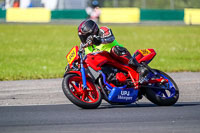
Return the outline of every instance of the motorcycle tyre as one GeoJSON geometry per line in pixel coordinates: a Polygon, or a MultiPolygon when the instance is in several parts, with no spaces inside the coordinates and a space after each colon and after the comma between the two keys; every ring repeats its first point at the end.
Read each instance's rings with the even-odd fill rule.
{"type": "Polygon", "coordinates": [[[153,103],[159,106],[169,106],[173,105],[178,101],[179,95],[179,89],[175,82],[170,76],[163,72],[159,70],[154,69],[154,70],[168,78],[172,83],[174,85],[175,91],[175,95],[173,97],[169,98],[162,97],[158,96],[154,90],[147,88],[145,90],[145,94],[146,98],[152,102],[153,103]]]}
{"type": "MultiPolygon", "coordinates": [[[[67,84],[69,79],[74,76],[80,76],[76,74],[66,74],[64,77],[63,81],[62,82],[62,88],[65,95],[72,103],[84,109],[94,109],[98,107],[101,103],[102,102],[101,93],[99,89],[97,87],[96,89],[99,95],[99,96],[98,100],[94,103],[87,103],[80,100],[74,96],[70,90],[69,85],[67,84]]],[[[88,77],[87,79],[87,83],[88,81],[92,83],[93,83],[88,77]]]]}

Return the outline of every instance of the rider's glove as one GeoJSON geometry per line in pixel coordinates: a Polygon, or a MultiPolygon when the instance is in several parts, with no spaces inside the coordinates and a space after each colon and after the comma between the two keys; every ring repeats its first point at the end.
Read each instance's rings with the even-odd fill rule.
{"type": "Polygon", "coordinates": [[[83,49],[84,48],[88,47],[92,45],[93,37],[91,35],[87,37],[89,38],[86,39],[86,43],[82,44],[83,49]]]}
{"type": "Polygon", "coordinates": [[[86,44],[84,44],[84,48],[90,46],[94,44],[98,46],[99,45],[102,43],[101,38],[101,37],[94,35],[93,36],[91,35],[87,37],[89,38],[86,39],[86,44]]]}
{"type": "Polygon", "coordinates": [[[93,38],[93,44],[97,45],[97,46],[101,44],[102,43],[101,38],[102,37],[94,35],[93,38]]]}
{"type": "Polygon", "coordinates": [[[92,35],[88,36],[88,38],[86,40],[86,44],[87,46],[91,46],[93,43],[93,36],[92,35]]]}

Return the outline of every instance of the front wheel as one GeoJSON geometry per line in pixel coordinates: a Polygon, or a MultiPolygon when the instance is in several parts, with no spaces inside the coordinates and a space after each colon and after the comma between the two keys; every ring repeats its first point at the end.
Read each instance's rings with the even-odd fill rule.
{"type": "Polygon", "coordinates": [[[62,88],[64,93],[69,100],[76,105],[82,108],[87,109],[92,109],[96,108],[100,105],[102,100],[101,95],[101,94],[98,88],[96,88],[92,81],[89,79],[88,78],[86,83],[87,85],[87,89],[83,89],[83,86],[82,77],[76,74],[66,74],[63,80],[62,84],[62,88]]]}
{"type": "Polygon", "coordinates": [[[158,70],[155,70],[158,74],[160,76],[164,78],[164,79],[168,79],[168,83],[163,84],[157,83],[156,85],[156,83],[151,85],[152,87],[156,87],[161,89],[146,88],[145,91],[146,96],[148,100],[149,100],[155,104],[156,104],[160,106],[170,106],[176,103],[179,97],[179,91],[178,87],[175,82],[170,76],[163,72],[158,70]]]}

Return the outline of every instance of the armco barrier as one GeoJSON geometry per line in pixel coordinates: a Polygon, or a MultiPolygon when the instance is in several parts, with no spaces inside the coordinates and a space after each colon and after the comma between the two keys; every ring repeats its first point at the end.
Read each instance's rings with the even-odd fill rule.
{"type": "Polygon", "coordinates": [[[154,9],[156,10],[148,9],[141,9],[140,12],[140,20],[143,21],[183,21],[184,17],[184,10],[160,10],[154,9]]]}
{"type": "Polygon", "coordinates": [[[139,23],[140,21],[140,9],[138,8],[101,8],[100,22],[103,23],[139,23]]]}
{"type": "Polygon", "coordinates": [[[200,24],[200,9],[185,9],[184,14],[185,12],[184,17],[184,22],[187,24],[192,24],[190,25],[195,24],[200,24]]]}
{"type": "Polygon", "coordinates": [[[9,8],[8,10],[7,8],[6,18],[6,22],[50,22],[51,18],[51,14],[50,10],[43,8],[29,8],[25,9],[17,8],[9,8]]]}
{"type": "Polygon", "coordinates": [[[87,14],[85,10],[84,9],[80,10],[82,9],[78,10],[74,9],[75,10],[59,10],[51,11],[51,19],[85,19],[87,18],[87,14]]]}

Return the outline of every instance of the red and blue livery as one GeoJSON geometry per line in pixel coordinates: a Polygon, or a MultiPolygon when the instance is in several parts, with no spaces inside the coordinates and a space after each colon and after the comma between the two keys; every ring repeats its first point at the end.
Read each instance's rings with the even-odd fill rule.
{"type": "Polygon", "coordinates": [[[179,97],[179,91],[178,87],[174,81],[170,76],[163,72],[159,70],[150,68],[148,65],[152,60],[155,57],[156,53],[154,49],[141,49],[136,51],[133,56],[137,61],[149,70],[149,74],[145,77],[141,77],[134,67],[130,67],[128,64],[124,64],[110,54],[109,52],[105,51],[97,52],[84,55],[84,48],[82,47],[74,46],[66,56],[68,63],[64,76],[62,84],[62,88],[64,93],[69,100],[76,105],[80,107],[89,109],[96,108],[100,105],[103,99],[111,104],[130,104],[135,102],[140,99],[144,96],[149,100],[155,104],[161,106],[168,106],[172,105],[176,103],[179,97]]]}

